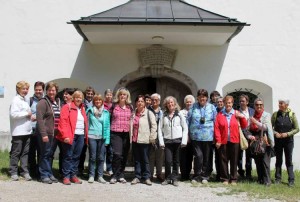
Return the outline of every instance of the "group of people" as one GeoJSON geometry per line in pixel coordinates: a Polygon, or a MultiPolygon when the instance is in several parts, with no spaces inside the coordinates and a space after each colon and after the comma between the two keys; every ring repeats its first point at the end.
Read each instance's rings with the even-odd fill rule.
{"type": "Polygon", "coordinates": [[[78,176],[84,169],[85,154],[88,148],[89,153],[88,170],[88,182],[92,184],[95,180],[101,183],[108,183],[104,178],[104,163],[108,173],[111,177],[109,183],[127,183],[124,173],[129,152],[131,146],[134,163],[134,178],[130,184],[144,183],[151,186],[154,177],[164,185],[171,184],[178,187],[178,180],[189,180],[193,183],[208,183],[211,179],[213,168],[213,156],[215,157],[216,179],[225,185],[229,184],[236,185],[239,176],[252,179],[252,158],[255,162],[258,178],[258,182],[267,186],[271,185],[270,166],[271,157],[276,155],[275,176],[275,183],[281,183],[282,156],[284,151],[288,176],[288,186],[294,186],[294,175],[292,157],[294,144],[293,137],[299,130],[297,119],[294,112],[289,108],[289,100],[285,99],[279,100],[279,110],[274,112],[272,116],[264,110],[264,104],[261,98],[254,99],[254,109],[249,107],[249,99],[246,94],[239,97],[240,109],[233,109],[234,98],[228,95],[223,98],[216,90],[209,94],[206,89],[198,89],[196,102],[194,95],[187,95],[184,99],[184,106],[182,110],[174,96],[166,96],[160,108],[161,96],[156,93],[149,95],[140,95],[135,98],[134,108],[131,99],[130,92],[125,88],[120,88],[114,94],[110,89],[106,90],[103,97],[95,92],[92,87],[88,87],[84,93],[79,90],[70,88],[64,89],[63,101],[57,97],[58,85],[50,81],[46,85],[42,82],[36,82],[34,86],[34,96],[27,100],[27,96],[30,84],[24,81],[19,81],[16,86],[17,95],[13,99],[10,109],[12,144],[10,154],[10,172],[12,180],[19,180],[19,174],[29,181],[33,174],[44,183],[50,184],[58,182],[52,171],[53,158],[57,147],[59,147],[59,171],[62,177],[63,184],[68,185],[72,183],[81,184],[81,180],[78,176]],[[249,145],[263,134],[266,145],[266,152],[261,155],[253,155],[248,147],[246,151],[245,172],[243,168],[243,151],[240,147],[241,134],[245,136],[248,141],[249,145]],[[17,170],[20,161],[20,174],[17,170]],[[163,163],[166,170],[163,176],[163,163]]]}

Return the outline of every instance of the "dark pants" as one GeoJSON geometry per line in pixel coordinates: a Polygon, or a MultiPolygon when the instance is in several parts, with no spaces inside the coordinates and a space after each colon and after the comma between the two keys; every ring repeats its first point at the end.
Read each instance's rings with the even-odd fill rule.
{"type": "Polygon", "coordinates": [[[35,134],[34,131],[30,138],[29,152],[28,157],[28,166],[31,178],[32,177],[40,178],[39,177],[39,168],[38,164],[40,156],[40,152],[38,140],[37,134],[35,134]]]}
{"type": "Polygon", "coordinates": [[[151,176],[150,172],[149,157],[149,151],[150,145],[148,144],[146,144],[132,143],[132,150],[134,159],[135,167],[135,177],[139,179],[143,179],[146,180],[150,178],[151,176]]]}
{"type": "Polygon", "coordinates": [[[226,181],[237,181],[237,167],[239,154],[240,148],[240,144],[238,143],[233,143],[229,142],[226,144],[222,144],[220,148],[218,150],[219,155],[220,175],[220,179],[226,181]],[[230,173],[229,175],[228,162],[230,162],[230,173]]]}
{"type": "Polygon", "coordinates": [[[193,155],[193,148],[191,143],[188,143],[187,146],[180,149],[180,164],[181,180],[189,180],[190,178],[190,173],[192,169],[193,155]]]}
{"type": "MultiPolygon", "coordinates": [[[[82,174],[83,174],[84,168],[85,159],[86,159],[87,146],[85,143],[84,145],[81,152],[80,159],[78,167],[79,172],[82,174]]],[[[86,142],[86,139],[84,139],[84,142],[86,142]]]]}
{"type": "Polygon", "coordinates": [[[156,146],[151,145],[150,148],[149,155],[150,167],[151,177],[153,177],[154,173],[154,167],[156,167],[156,176],[162,178],[162,170],[164,159],[164,151],[160,148],[158,144],[154,145],[156,146]]]}
{"type": "Polygon", "coordinates": [[[112,166],[113,152],[111,144],[110,144],[106,146],[106,171],[112,171],[112,166]]]}
{"type": "Polygon", "coordinates": [[[179,167],[179,157],[180,147],[180,143],[169,143],[165,144],[165,178],[168,180],[176,180],[178,179],[179,167]],[[172,166],[172,170],[171,172],[171,168],[172,166]]]}
{"type": "Polygon", "coordinates": [[[262,184],[269,184],[271,183],[270,172],[270,168],[271,152],[271,148],[268,146],[264,155],[256,156],[253,157],[255,161],[256,165],[257,174],[258,178],[258,182],[262,184]]]}
{"type": "Polygon", "coordinates": [[[285,160],[285,164],[287,169],[288,175],[288,181],[290,182],[294,182],[294,174],[292,157],[293,153],[294,143],[293,137],[288,137],[281,139],[275,138],[275,147],[276,159],[275,170],[276,168],[275,175],[275,179],[281,181],[282,169],[281,169],[283,161],[282,159],[283,153],[284,150],[285,160]]]}
{"type": "Polygon", "coordinates": [[[53,167],[53,163],[55,151],[56,151],[57,147],[59,148],[59,173],[62,174],[62,163],[63,159],[62,148],[62,143],[54,137],[51,150],[52,150],[51,163],[51,167],[53,167]]]}
{"type": "Polygon", "coordinates": [[[48,135],[49,142],[44,142],[42,141],[42,137],[39,133],[38,136],[38,141],[40,150],[39,169],[41,179],[49,178],[49,177],[53,176],[52,167],[52,157],[54,152],[52,149],[54,139],[53,135],[48,135]]]}
{"type": "Polygon", "coordinates": [[[76,135],[75,133],[74,138],[72,145],[68,144],[62,142],[63,157],[62,170],[64,179],[65,178],[69,178],[69,179],[77,175],[78,169],[78,165],[80,160],[80,156],[82,149],[84,145],[84,135],[76,135]]]}
{"type": "Polygon", "coordinates": [[[217,149],[215,144],[213,144],[213,149],[215,157],[215,162],[214,160],[216,172],[216,180],[219,181],[220,181],[220,159],[218,149],[217,149]]]}
{"type": "Polygon", "coordinates": [[[130,147],[130,142],[129,133],[127,132],[111,132],[111,142],[113,150],[113,159],[112,164],[113,174],[112,178],[121,179],[119,178],[124,178],[124,173],[127,161],[128,154],[130,147]]]}
{"type": "Polygon", "coordinates": [[[203,179],[208,180],[211,174],[212,168],[212,160],[211,162],[212,154],[212,141],[192,141],[193,150],[194,154],[194,178],[199,178],[200,176],[202,180],[203,179]]]}
{"type": "Polygon", "coordinates": [[[97,172],[97,176],[99,177],[103,177],[104,164],[105,158],[105,140],[103,139],[96,139],[88,138],[89,146],[88,144],[89,152],[89,177],[95,177],[95,169],[97,172]]]}
{"type": "MultiPolygon", "coordinates": [[[[246,177],[250,178],[252,176],[251,171],[252,173],[252,158],[250,148],[249,148],[245,150],[246,158],[245,166],[246,172],[246,177]]],[[[241,177],[244,177],[245,175],[245,170],[243,170],[243,158],[244,150],[240,150],[239,155],[238,168],[238,172],[241,177]]]]}
{"type": "Polygon", "coordinates": [[[10,156],[10,164],[9,171],[11,175],[18,175],[18,164],[20,160],[20,166],[21,170],[20,171],[20,175],[23,175],[29,173],[28,168],[28,154],[29,150],[30,138],[31,135],[25,135],[21,136],[12,136],[10,156]]]}

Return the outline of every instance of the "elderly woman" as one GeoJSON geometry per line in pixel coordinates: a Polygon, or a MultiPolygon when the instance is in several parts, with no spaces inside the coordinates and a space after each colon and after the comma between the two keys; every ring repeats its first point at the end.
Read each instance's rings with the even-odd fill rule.
{"type": "Polygon", "coordinates": [[[55,82],[50,82],[46,84],[46,96],[39,101],[37,105],[37,111],[36,115],[37,121],[37,132],[40,151],[39,169],[41,180],[41,182],[48,184],[56,183],[59,181],[53,176],[52,167],[52,163],[57,141],[55,137],[58,133],[58,125],[60,118],[60,99],[56,98],[58,90],[58,86],[55,82]]]}
{"type": "Polygon", "coordinates": [[[150,179],[151,177],[149,161],[149,154],[150,144],[154,143],[157,135],[156,131],[157,129],[157,122],[156,124],[155,116],[151,111],[146,108],[146,101],[144,95],[139,95],[135,101],[136,105],[136,109],[132,119],[131,120],[131,130],[132,148],[135,165],[135,177],[130,184],[134,185],[138,183],[143,180],[146,185],[153,185],[150,179]]]}
{"type": "Polygon", "coordinates": [[[213,155],[212,157],[213,152],[212,147],[214,135],[214,123],[217,112],[215,106],[209,103],[208,102],[208,94],[207,90],[203,89],[199,89],[197,93],[197,101],[189,111],[187,121],[188,119],[189,131],[190,137],[192,141],[193,150],[194,154],[194,175],[191,183],[195,183],[199,181],[203,183],[208,183],[209,178],[212,171],[212,161],[213,155]]]}
{"type": "Polygon", "coordinates": [[[63,175],[63,184],[70,185],[71,183],[80,184],[83,182],[78,179],[77,175],[81,152],[84,145],[84,138],[88,139],[87,138],[88,130],[88,126],[86,114],[83,102],[84,96],[81,91],[75,91],[73,95],[72,94],[73,101],[69,104],[64,105],[61,110],[60,122],[58,128],[60,133],[55,137],[62,143],[63,157],[62,169],[63,175]]]}
{"type": "Polygon", "coordinates": [[[110,142],[110,114],[104,107],[103,102],[104,100],[100,94],[96,94],[93,98],[93,106],[88,108],[87,111],[88,124],[89,126],[88,132],[89,164],[89,177],[88,182],[93,184],[95,177],[95,169],[97,172],[97,181],[101,183],[105,184],[106,182],[103,177],[104,164],[105,158],[105,145],[108,145],[110,142]]]}
{"type": "MultiPolygon", "coordinates": [[[[180,163],[181,179],[182,181],[189,180],[190,178],[190,173],[192,168],[193,156],[193,151],[191,142],[188,139],[187,146],[180,149],[180,163]]],[[[195,99],[193,95],[186,95],[184,99],[185,108],[180,111],[186,119],[188,114],[188,112],[195,102],[195,99]]]]}
{"type": "Polygon", "coordinates": [[[160,119],[158,129],[158,134],[160,147],[165,150],[165,180],[161,185],[165,185],[173,183],[174,186],[178,186],[178,182],[179,160],[179,152],[181,147],[185,147],[187,144],[187,138],[188,130],[186,120],[184,116],[179,112],[180,108],[177,102],[176,98],[172,97],[173,96],[169,96],[164,100],[163,104],[165,111],[162,118],[160,119]],[[172,172],[171,170],[171,166],[173,166],[172,172]]]}
{"type": "Polygon", "coordinates": [[[127,182],[124,177],[124,172],[127,160],[128,153],[130,148],[130,138],[129,134],[130,128],[130,120],[132,115],[133,109],[131,102],[130,95],[129,91],[125,88],[121,88],[116,91],[113,105],[111,109],[111,142],[113,150],[113,158],[112,163],[113,175],[109,183],[114,184],[118,181],[122,183],[126,183],[127,182]]]}
{"type": "Polygon", "coordinates": [[[260,98],[256,98],[254,102],[254,107],[255,111],[253,117],[250,117],[250,129],[251,134],[246,135],[246,139],[253,140],[258,139],[261,135],[261,130],[263,130],[263,132],[266,137],[267,141],[267,145],[265,154],[261,155],[256,155],[253,157],[255,161],[258,179],[258,183],[263,184],[267,186],[271,186],[270,168],[271,152],[271,148],[274,147],[274,139],[272,127],[270,114],[264,111],[264,104],[262,99],[260,98]]]}
{"type": "Polygon", "coordinates": [[[282,159],[283,151],[285,154],[285,161],[288,174],[288,186],[294,186],[294,178],[293,163],[292,159],[294,144],[294,140],[293,136],[299,132],[299,128],[297,119],[295,114],[289,107],[289,100],[285,99],[279,99],[279,110],[273,113],[271,120],[273,128],[275,139],[275,147],[276,159],[275,170],[276,168],[275,175],[275,183],[277,184],[281,183],[281,179],[282,169],[281,171],[282,163],[282,159]]]}
{"type": "Polygon", "coordinates": [[[236,111],[232,108],[234,100],[232,96],[227,95],[224,99],[225,108],[219,112],[216,118],[214,129],[215,129],[215,134],[216,146],[218,154],[219,160],[220,170],[220,179],[223,180],[223,184],[227,185],[229,182],[233,185],[236,185],[237,179],[237,168],[240,146],[239,141],[240,143],[239,122],[242,128],[247,128],[247,120],[240,112],[236,111]],[[228,163],[230,161],[230,173],[229,175],[228,163]]]}
{"type": "Polygon", "coordinates": [[[11,175],[11,180],[15,181],[19,180],[18,173],[18,164],[20,160],[21,171],[21,175],[28,181],[32,180],[31,179],[28,169],[28,156],[29,148],[31,133],[32,133],[31,120],[32,113],[29,105],[25,98],[28,92],[30,86],[28,82],[24,81],[19,81],[16,86],[17,95],[14,97],[10,107],[10,120],[12,139],[11,143],[12,143],[11,147],[10,156],[10,162],[9,171],[11,175]]]}

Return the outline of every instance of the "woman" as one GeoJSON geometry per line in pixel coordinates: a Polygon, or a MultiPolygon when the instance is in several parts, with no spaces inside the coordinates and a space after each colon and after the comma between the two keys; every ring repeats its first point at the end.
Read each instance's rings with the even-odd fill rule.
{"type": "Polygon", "coordinates": [[[237,168],[240,146],[240,141],[239,124],[243,128],[247,128],[247,120],[240,112],[236,111],[232,108],[233,106],[234,100],[232,96],[227,95],[224,99],[225,108],[220,111],[217,115],[214,128],[216,144],[219,159],[220,171],[220,179],[223,180],[223,184],[227,185],[229,182],[233,185],[236,185],[237,179],[237,168]],[[230,173],[229,175],[228,163],[230,160],[230,173]]]}
{"type": "MultiPolygon", "coordinates": [[[[182,181],[189,180],[190,178],[190,173],[192,168],[193,154],[192,144],[191,143],[189,139],[186,147],[180,149],[180,163],[181,179],[182,181]]],[[[182,113],[185,118],[186,121],[188,113],[188,112],[195,102],[195,99],[193,95],[186,95],[184,99],[185,108],[180,111],[180,113],[182,113]]]]}
{"type": "Polygon", "coordinates": [[[18,171],[18,164],[20,160],[21,171],[20,175],[24,177],[27,182],[31,180],[28,169],[28,155],[29,149],[30,139],[32,132],[31,121],[31,117],[32,113],[29,105],[25,98],[28,92],[30,86],[28,82],[24,81],[19,81],[16,85],[16,90],[17,94],[14,98],[11,104],[10,109],[10,119],[12,139],[11,143],[12,143],[11,147],[10,156],[10,162],[9,171],[11,176],[11,180],[15,181],[19,180],[18,171]]]}
{"type": "Polygon", "coordinates": [[[294,135],[299,132],[299,128],[297,119],[295,114],[289,107],[289,100],[285,99],[281,99],[279,102],[279,110],[273,113],[271,120],[274,132],[275,138],[275,147],[276,159],[275,170],[276,168],[275,175],[275,183],[277,184],[281,183],[281,179],[282,156],[284,151],[285,155],[285,159],[288,176],[288,186],[293,187],[294,185],[294,179],[293,162],[292,158],[294,145],[294,135]]]}
{"type": "Polygon", "coordinates": [[[267,186],[271,186],[270,168],[271,152],[271,148],[275,147],[274,146],[274,139],[271,121],[270,114],[264,111],[264,107],[263,100],[260,98],[256,98],[254,102],[254,107],[255,111],[253,117],[250,117],[250,129],[251,134],[248,134],[246,138],[253,141],[253,140],[258,139],[261,135],[261,130],[263,130],[267,140],[267,144],[266,151],[264,155],[260,155],[254,156],[254,160],[255,160],[258,179],[258,183],[263,184],[267,186]]]}
{"type": "Polygon", "coordinates": [[[165,185],[173,183],[174,186],[178,186],[178,182],[179,160],[179,155],[180,147],[185,147],[187,144],[187,140],[188,130],[186,120],[184,116],[179,112],[180,108],[177,102],[176,98],[172,97],[173,96],[169,96],[164,100],[163,104],[165,111],[162,118],[160,119],[158,129],[159,144],[161,148],[165,150],[165,181],[162,182],[162,185],[165,185]],[[173,166],[172,173],[171,170],[171,166],[173,166]]]}
{"type": "Polygon", "coordinates": [[[73,101],[69,104],[64,105],[61,110],[61,114],[60,118],[59,127],[58,128],[60,133],[55,137],[62,143],[63,157],[62,169],[63,175],[63,184],[70,185],[71,183],[80,184],[83,182],[78,179],[77,175],[81,152],[84,145],[84,137],[87,141],[88,127],[86,114],[83,102],[84,97],[82,91],[75,91],[73,95],[72,94],[73,101]]]}
{"type": "Polygon", "coordinates": [[[131,132],[132,148],[135,165],[135,177],[130,184],[134,185],[138,183],[143,180],[146,185],[153,185],[150,179],[151,177],[149,161],[149,154],[150,144],[155,143],[157,126],[155,116],[152,112],[146,108],[145,96],[139,95],[135,101],[136,105],[136,109],[132,119],[131,120],[131,132]]]}
{"type": "Polygon", "coordinates": [[[41,182],[48,184],[56,183],[59,181],[53,176],[52,167],[52,163],[54,154],[56,147],[56,141],[55,137],[58,133],[58,125],[60,117],[60,100],[56,97],[58,90],[58,86],[55,82],[50,82],[46,84],[46,96],[39,101],[37,105],[37,132],[40,151],[39,169],[41,180],[41,182]]]}
{"type": "MultiPolygon", "coordinates": [[[[112,169],[112,161],[113,155],[112,148],[111,144],[107,144],[109,145],[106,145],[106,170],[109,176],[111,176],[113,174],[112,169]]],[[[112,106],[113,91],[110,89],[106,89],[104,93],[105,98],[104,103],[104,109],[108,110],[110,113],[110,110],[112,106]]]]}
{"type": "Polygon", "coordinates": [[[191,183],[195,183],[199,181],[204,184],[208,183],[212,170],[212,164],[213,152],[212,147],[214,135],[214,123],[217,112],[216,111],[216,107],[208,102],[208,94],[207,90],[203,89],[199,89],[197,93],[197,98],[198,102],[194,104],[192,108],[189,111],[187,120],[189,125],[189,132],[192,143],[194,155],[194,175],[191,183]]]}
{"type": "Polygon", "coordinates": [[[70,104],[72,101],[72,97],[73,93],[78,89],[75,88],[66,88],[62,91],[64,92],[63,95],[63,103],[62,105],[66,104],[70,104]]]}
{"type": "Polygon", "coordinates": [[[121,88],[117,90],[114,100],[114,103],[111,109],[111,142],[113,150],[113,159],[112,163],[113,175],[109,183],[114,184],[118,181],[122,183],[126,183],[127,182],[124,177],[124,172],[127,160],[128,153],[130,148],[130,139],[129,135],[130,127],[130,120],[132,115],[133,109],[131,102],[130,95],[129,91],[125,88],[121,88]]]}
{"type": "Polygon", "coordinates": [[[88,182],[93,184],[95,177],[95,168],[97,172],[97,181],[101,183],[105,184],[106,182],[103,177],[104,164],[105,158],[105,145],[108,145],[110,142],[110,115],[108,111],[104,109],[103,100],[102,96],[100,94],[96,94],[93,98],[93,106],[88,108],[86,113],[87,113],[88,122],[89,126],[88,134],[89,162],[89,177],[88,182]]]}

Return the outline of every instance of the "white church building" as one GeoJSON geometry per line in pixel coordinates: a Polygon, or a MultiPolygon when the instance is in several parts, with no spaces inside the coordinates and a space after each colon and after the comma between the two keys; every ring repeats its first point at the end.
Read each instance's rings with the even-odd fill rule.
{"type": "MultiPolygon", "coordinates": [[[[37,81],[54,81],[59,84],[61,90],[66,87],[76,87],[83,90],[88,86],[92,86],[101,94],[108,88],[115,90],[122,86],[127,87],[131,92],[133,99],[136,95],[156,92],[165,97],[172,94],[182,103],[185,95],[190,94],[196,95],[198,89],[203,88],[209,91],[217,90],[223,95],[231,94],[236,98],[242,93],[249,94],[252,103],[256,97],[264,98],[265,110],[271,113],[278,109],[278,99],[283,98],[290,99],[290,106],[300,118],[300,95],[298,89],[300,60],[298,59],[300,54],[300,3],[292,0],[281,1],[277,0],[251,1],[217,0],[213,1],[197,0],[119,0],[110,1],[104,0],[67,0],[61,1],[45,0],[41,1],[31,0],[11,0],[1,1],[0,14],[2,25],[0,29],[0,64],[2,73],[0,75],[0,149],[10,149],[10,140],[9,107],[13,97],[16,93],[15,86],[18,81],[25,80],[31,84],[30,94],[33,94],[33,84],[37,81]]],[[[295,168],[300,170],[300,137],[296,134],[295,139],[294,160],[295,168]]]]}

